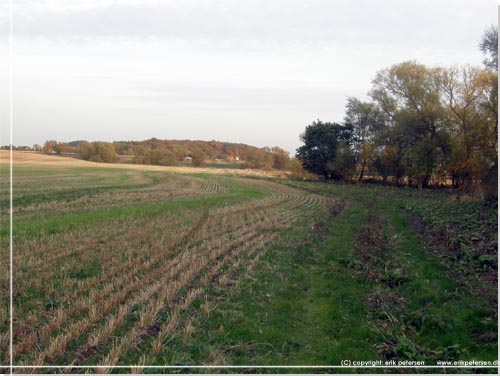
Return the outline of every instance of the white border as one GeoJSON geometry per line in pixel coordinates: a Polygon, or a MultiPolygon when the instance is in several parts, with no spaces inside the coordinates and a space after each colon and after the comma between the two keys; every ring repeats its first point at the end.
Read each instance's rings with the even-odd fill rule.
{"type": "MultiPolygon", "coordinates": [[[[155,366],[146,365],[142,366],[138,365],[122,365],[108,366],[100,365],[90,366],[62,365],[31,366],[27,365],[18,366],[13,364],[13,254],[13,63],[13,0],[9,0],[9,134],[10,138],[9,157],[10,161],[9,166],[10,191],[9,204],[9,219],[10,227],[9,231],[10,269],[10,297],[9,350],[10,361],[9,370],[11,375],[14,369],[111,369],[130,369],[134,368],[151,369],[371,369],[466,369],[499,369],[498,365],[494,366],[440,366],[436,365],[432,366],[339,366],[317,365],[292,365],[288,366],[274,365],[191,365],[169,365],[155,366]]],[[[500,7],[500,0],[498,0],[499,5],[500,7]]]]}

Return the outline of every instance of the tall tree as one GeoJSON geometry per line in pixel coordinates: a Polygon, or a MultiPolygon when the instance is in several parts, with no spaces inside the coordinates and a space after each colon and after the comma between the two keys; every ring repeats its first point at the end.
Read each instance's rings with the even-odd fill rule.
{"type": "Polygon", "coordinates": [[[470,186],[484,177],[496,159],[496,140],[497,126],[496,109],[490,110],[489,96],[491,83],[489,79],[492,74],[475,67],[465,66],[463,67],[453,67],[439,70],[439,80],[444,103],[450,121],[449,128],[451,147],[447,168],[452,178],[452,182],[455,187],[465,184],[470,186]]]}
{"type": "Polygon", "coordinates": [[[374,155],[373,138],[376,132],[382,128],[385,123],[385,118],[379,108],[373,103],[363,102],[358,99],[353,97],[349,97],[346,106],[346,110],[345,123],[352,125],[352,146],[353,156],[359,168],[359,173],[358,180],[362,180],[369,161],[374,155]]]}
{"type": "Polygon", "coordinates": [[[480,48],[485,55],[490,56],[483,61],[489,71],[482,74],[479,80],[483,89],[482,98],[481,102],[483,107],[494,125],[494,138],[491,139],[491,145],[490,149],[493,162],[486,175],[482,180],[486,187],[485,193],[487,197],[498,197],[498,26],[491,26],[484,34],[480,48]]]}
{"type": "Polygon", "coordinates": [[[485,56],[483,62],[488,70],[498,72],[498,26],[491,25],[484,31],[479,47],[485,56]]]}
{"type": "Polygon", "coordinates": [[[440,94],[438,82],[432,70],[414,61],[407,61],[378,72],[373,82],[373,88],[370,94],[389,119],[388,126],[392,128],[390,132],[392,141],[397,140],[397,144],[393,144],[402,155],[401,161],[410,180],[421,186],[425,186],[429,183],[434,167],[444,158],[447,148],[446,126],[447,122],[446,113],[440,101],[440,94]]]}
{"type": "Polygon", "coordinates": [[[329,164],[335,160],[337,153],[337,148],[340,143],[349,143],[352,136],[352,126],[349,125],[345,126],[337,123],[323,122],[318,119],[306,127],[305,131],[300,137],[305,144],[297,149],[296,157],[301,160],[305,169],[316,174],[321,175],[326,179],[330,179],[332,176],[329,164]]]}

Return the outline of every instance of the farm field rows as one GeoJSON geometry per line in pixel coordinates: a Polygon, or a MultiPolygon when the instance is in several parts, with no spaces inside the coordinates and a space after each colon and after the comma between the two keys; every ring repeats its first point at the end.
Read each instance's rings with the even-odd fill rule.
{"type": "MultiPolygon", "coordinates": [[[[343,359],[492,360],[497,358],[497,207],[479,202],[461,202],[445,192],[405,190],[396,188],[342,185],[229,175],[177,171],[95,164],[47,157],[27,159],[22,155],[14,170],[14,328],[13,347],[14,365],[27,366],[18,372],[30,371],[29,366],[58,365],[135,365],[134,372],[141,371],[140,365],[182,365],[301,364],[336,365],[343,359]]],[[[0,364],[8,364],[8,295],[9,247],[7,171],[1,164],[1,249],[0,364]]]]}
{"type": "MultiPolygon", "coordinates": [[[[159,352],[164,340],[189,326],[190,319],[182,316],[196,300],[204,299],[208,285],[229,285],[237,272],[244,272],[244,260],[252,260],[288,226],[302,216],[307,216],[328,206],[334,200],[275,183],[253,179],[184,175],[166,172],[80,167],[37,166],[28,164],[15,166],[14,224],[14,318],[14,358],[17,365],[78,364],[116,365],[123,362],[128,352],[149,336],[155,339],[150,348],[159,352]]],[[[2,249],[7,249],[8,226],[2,226],[2,249]]],[[[8,272],[2,274],[2,287],[8,287],[8,272]]],[[[2,340],[2,353],[6,356],[6,337],[4,333],[2,340]]],[[[7,271],[7,257],[2,257],[2,270],[7,271]]],[[[4,208],[8,203],[8,197],[4,193],[1,198],[4,208]]],[[[8,307],[4,303],[1,316],[6,317],[8,307]]]]}

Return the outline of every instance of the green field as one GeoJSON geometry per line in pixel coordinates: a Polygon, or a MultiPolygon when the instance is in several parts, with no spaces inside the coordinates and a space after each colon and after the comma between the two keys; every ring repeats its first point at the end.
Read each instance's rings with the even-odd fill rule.
{"type": "MultiPolygon", "coordinates": [[[[496,360],[498,352],[497,323],[497,204],[463,200],[450,192],[274,179],[264,179],[205,174],[190,174],[97,166],[33,164],[15,166],[14,193],[14,360],[15,365],[136,365],[135,373],[144,365],[340,365],[341,360],[422,360],[433,366],[437,360],[496,360]]],[[[8,269],[9,245],[7,171],[2,169],[1,211],[1,319],[0,363],[8,364],[8,269]]]]}

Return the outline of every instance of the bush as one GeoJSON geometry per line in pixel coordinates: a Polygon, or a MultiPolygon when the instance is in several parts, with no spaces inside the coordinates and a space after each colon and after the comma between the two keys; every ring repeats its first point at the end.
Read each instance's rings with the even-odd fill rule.
{"type": "Polygon", "coordinates": [[[287,166],[287,170],[290,171],[290,176],[292,179],[309,180],[316,180],[317,176],[314,174],[312,174],[305,170],[303,166],[301,161],[297,158],[294,158],[289,161],[287,166]]]}

